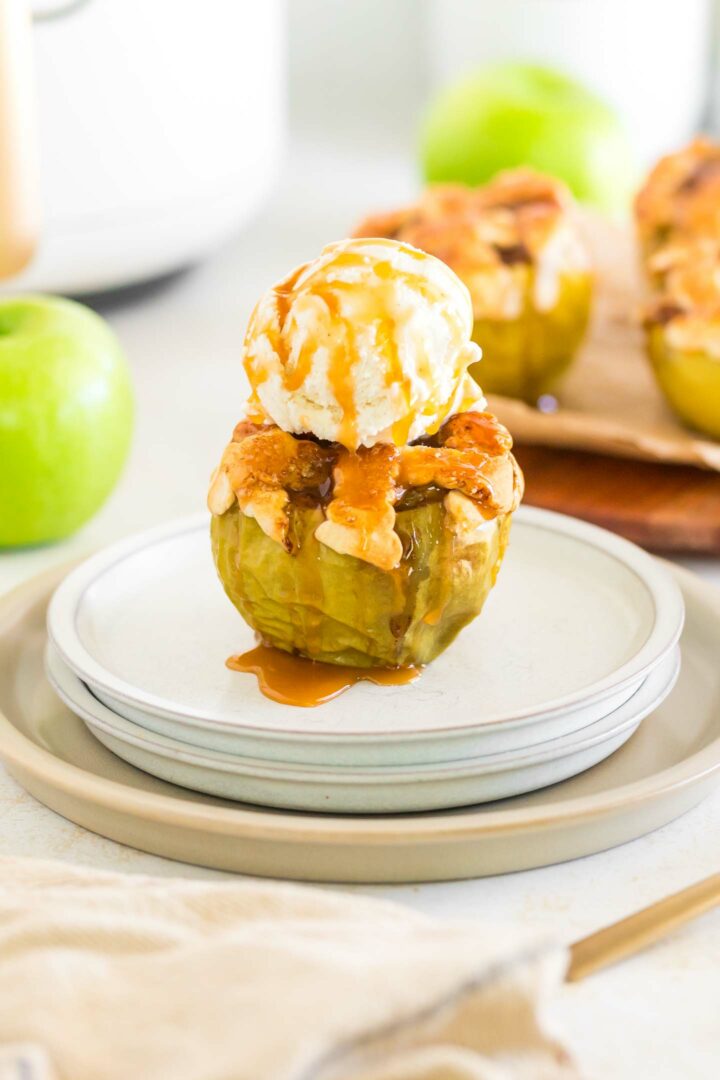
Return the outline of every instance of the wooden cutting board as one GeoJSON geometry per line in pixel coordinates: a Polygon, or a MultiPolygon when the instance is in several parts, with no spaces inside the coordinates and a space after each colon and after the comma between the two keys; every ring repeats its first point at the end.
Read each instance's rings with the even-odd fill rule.
{"type": "Polygon", "coordinates": [[[537,446],[517,445],[514,451],[526,477],[525,503],[573,515],[611,530],[652,551],[720,555],[720,473],[686,466],[651,463],[537,446]]]}

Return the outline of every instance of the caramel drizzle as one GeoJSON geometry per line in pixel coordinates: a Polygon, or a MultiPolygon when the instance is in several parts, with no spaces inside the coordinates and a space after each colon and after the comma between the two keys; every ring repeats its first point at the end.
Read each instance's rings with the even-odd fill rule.
{"type": "Polygon", "coordinates": [[[522,476],[511,453],[512,441],[506,429],[490,414],[470,413],[459,414],[446,421],[433,441],[399,448],[386,443],[352,452],[334,444],[330,447],[295,437],[271,425],[260,429],[246,421],[235,430],[239,441],[229,443],[210,489],[209,504],[212,513],[223,514],[236,498],[242,510],[255,518],[265,533],[291,550],[288,510],[288,492],[310,492],[321,503],[334,484],[324,519],[314,532],[317,539],[339,553],[350,554],[385,569],[393,569],[402,563],[402,544],[395,530],[395,506],[408,489],[434,487],[457,492],[471,499],[485,519],[516,509],[522,494],[522,476]]]}
{"type": "MultiPolygon", "coordinates": [[[[355,398],[353,369],[355,350],[355,333],[353,325],[350,321],[343,318],[339,298],[333,290],[315,287],[314,294],[322,299],[339,331],[335,345],[330,354],[328,377],[333,395],[341,410],[341,418],[338,441],[344,445],[355,445],[357,440],[357,408],[355,398]]],[[[313,343],[313,348],[307,351],[313,354],[318,343],[313,343]]],[[[287,389],[293,389],[286,383],[287,389]]]]}
{"type": "Polygon", "coordinates": [[[220,467],[212,481],[208,501],[211,512],[222,513],[229,505],[214,502],[214,497],[221,497],[228,486],[244,513],[256,518],[263,531],[289,550],[291,546],[287,509],[289,501],[288,492],[319,492],[330,480],[336,452],[308,440],[298,439],[274,426],[262,427],[246,422],[236,426],[233,439],[224,452],[220,467]]]}
{"type": "Polygon", "coordinates": [[[283,704],[306,708],[321,705],[338,696],[360,681],[368,681],[378,685],[389,686],[406,685],[416,680],[423,671],[418,667],[395,668],[361,668],[323,663],[290,654],[261,643],[248,652],[228,658],[225,666],[234,671],[256,674],[259,688],[264,696],[283,704]]]}
{"type": "Polygon", "coordinates": [[[384,569],[392,569],[398,566],[402,557],[402,543],[394,530],[395,520],[394,506],[398,495],[396,480],[400,466],[401,453],[395,446],[377,445],[352,452],[344,449],[340,451],[334,473],[334,495],[326,510],[326,519],[316,530],[316,539],[339,552],[352,554],[384,569]]]}
{"type": "MultiPolygon", "coordinates": [[[[447,304],[442,288],[421,277],[399,269],[389,261],[378,260],[372,265],[375,275],[387,288],[376,287],[360,296],[355,283],[336,278],[327,284],[328,274],[368,267],[367,255],[344,251],[308,272],[309,264],[299,268],[272,291],[276,314],[266,335],[272,350],[279,360],[284,387],[290,393],[298,392],[311,372],[316,352],[322,345],[329,350],[328,380],[341,414],[339,442],[349,447],[358,446],[358,420],[353,369],[358,352],[355,326],[375,325],[376,331],[376,347],[385,361],[386,383],[388,389],[402,395],[405,415],[393,425],[391,435],[397,446],[407,442],[413,421],[412,384],[405,372],[398,345],[396,320],[386,314],[398,283],[404,283],[432,304],[442,304],[457,340],[462,340],[467,330],[460,314],[447,304]],[[330,341],[322,341],[317,337],[305,339],[297,355],[292,359],[287,345],[293,317],[292,307],[302,296],[314,296],[324,304],[329,314],[333,331],[330,341]],[[350,294],[356,305],[361,304],[362,310],[355,313],[352,320],[343,316],[341,297],[350,294]]],[[[259,385],[262,381],[262,364],[255,346],[260,318],[260,304],[251,319],[245,341],[245,363],[259,385]]],[[[403,254],[416,261],[424,259],[424,254],[407,245],[401,245],[403,254]]],[[[426,357],[422,374],[427,378],[431,371],[431,357],[426,357]]]]}

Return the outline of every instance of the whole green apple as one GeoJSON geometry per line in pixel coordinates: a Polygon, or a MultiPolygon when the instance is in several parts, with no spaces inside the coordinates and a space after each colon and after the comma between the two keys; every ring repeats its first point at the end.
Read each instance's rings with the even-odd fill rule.
{"type": "Polygon", "coordinates": [[[507,63],[489,66],[449,86],[438,97],[427,114],[422,134],[421,153],[425,178],[430,182],[458,181],[471,185],[481,185],[502,169],[526,165],[564,180],[578,199],[610,212],[626,208],[635,180],[633,157],[619,117],[609,106],[573,79],[547,68],[523,64],[507,63]]]}
{"type": "Polygon", "coordinates": [[[127,456],[132,432],[133,402],[129,371],[117,340],[105,322],[91,310],[73,301],[46,296],[1,298],[0,302],[0,546],[19,546],[56,540],[72,533],[94,514],[113,488],[127,456]]]}

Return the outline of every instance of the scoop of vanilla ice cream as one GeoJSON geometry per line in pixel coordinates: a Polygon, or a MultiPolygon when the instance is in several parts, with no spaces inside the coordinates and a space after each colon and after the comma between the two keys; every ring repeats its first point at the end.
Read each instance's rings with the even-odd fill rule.
{"type": "Polygon", "coordinates": [[[467,366],[480,358],[480,348],[470,340],[474,315],[468,290],[451,269],[440,260],[406,244],[387,239],[358,238],[331,244],[313,261],[303,265],[263,296],[254,310],[245,339],[244,364],[256,399],[270,418],[281,428],[294,434],[311,433],[321,439],[338,442],[350,449],[388,441],[400,445],[438,430],[446,418],[458,412],[483,409],[486,403],[478,386],[467,373],[467,366]]]}

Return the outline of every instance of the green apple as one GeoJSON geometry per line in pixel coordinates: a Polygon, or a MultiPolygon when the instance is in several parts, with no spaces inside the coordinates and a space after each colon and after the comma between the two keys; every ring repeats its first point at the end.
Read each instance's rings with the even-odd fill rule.
{"type": "Polygon", "coordinates": [[[72,301],[46,296],[0,298],[0,546],[6,547],[41,543],[65,537],[77,529],[95,513],[115,485],[128,452],[132,429],[133,401],[129,371],[117,340],[105,321],[86,307],[72,301]]]}
{"type": "Polygon", "coordinates": [[[526,165],[564,180],[578,199],[610,212],[627,207],[635,179],[633,156],[619,118],[609,106],[576,81],[556,71],[532,65],[507,63],[487,67],[449,86],[438,97],[428,112],[423,129],[421,152],[424,173],[428,182],[460,181],[470,185],[482,184],[502,169],[526,165]]]}

